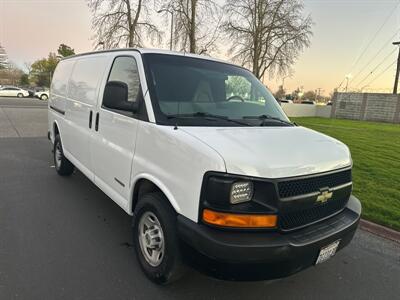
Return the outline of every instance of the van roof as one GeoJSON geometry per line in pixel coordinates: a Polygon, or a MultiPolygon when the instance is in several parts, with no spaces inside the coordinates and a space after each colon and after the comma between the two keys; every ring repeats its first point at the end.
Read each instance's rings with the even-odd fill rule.
{"type": "Polygon", "coordinates": [[[223,60],[204,55],[196,54],[185,52],[172,51],[163,49],[141,48],[115,48],[117,49],[103,50],[95,51],[82,53],[66,57],[61,60],[64,60],[84,56],[103,53],[119,52],[128,51],[134,51],[138,52],[142,54],[150,53],[159,54],[174,55],[190,57],[202,59],[212,61],[219,62],[227,64],[236,65],[228,61],[223,60]]]}

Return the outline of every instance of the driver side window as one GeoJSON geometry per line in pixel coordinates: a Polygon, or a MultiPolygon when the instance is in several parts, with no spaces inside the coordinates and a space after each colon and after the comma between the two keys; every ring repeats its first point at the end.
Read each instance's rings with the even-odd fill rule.
{"type": "Polygon", "coordinates": [[[109,77],[108,82],[113,81],[117,81],[122,82],[127,84],[128,88],[128,101],[133,102],[137,101],[138,92],[139,94],[140,85],[138,69],[136,61],[133,57],[129,57],[121,56],[122,57],[117,57],[114,61],[109,77]]]}

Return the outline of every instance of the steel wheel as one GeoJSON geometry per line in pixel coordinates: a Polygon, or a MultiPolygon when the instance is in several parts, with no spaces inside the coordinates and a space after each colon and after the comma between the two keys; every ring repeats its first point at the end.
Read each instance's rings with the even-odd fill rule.
{"type": "Polygon", "coordinates": [[[146,211],[141,217],[138,228],[139,240],[141,251],[143,255],[146,260],[151,266],[156,267],[162,263],[164,256],[165,249],[164,236],[162,228],[160,223],[157,217],[152,212],[146,211]]]}

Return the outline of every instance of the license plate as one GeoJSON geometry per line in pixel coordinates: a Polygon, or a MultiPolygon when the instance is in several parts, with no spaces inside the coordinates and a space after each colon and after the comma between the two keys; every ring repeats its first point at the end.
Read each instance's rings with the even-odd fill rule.
{"type": "Polygon", "coordinates": [[[320,250],[319,255],[317,259],[316,264],[318,264],[322,263],[326,261],[333,256],[334,256],[337,250],[340,240],[338,240],[324,247],[320,250]]]}

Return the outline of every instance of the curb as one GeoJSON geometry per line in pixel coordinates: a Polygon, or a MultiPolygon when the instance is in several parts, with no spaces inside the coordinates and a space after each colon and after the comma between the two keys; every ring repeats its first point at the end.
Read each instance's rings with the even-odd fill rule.
{"type": "Polygon", "coordinates": [[[360,228],[376,235],[395,242],[400,244],[400,232],[383,226],[366,220],[361,218],[360,223],[360,228]]]}

